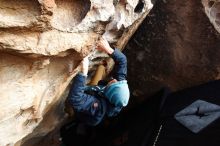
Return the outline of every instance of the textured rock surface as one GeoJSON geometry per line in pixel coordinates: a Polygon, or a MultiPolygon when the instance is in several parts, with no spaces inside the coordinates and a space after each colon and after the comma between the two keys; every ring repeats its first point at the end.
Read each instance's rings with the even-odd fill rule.
{"type": "Polygon", "coordinates": [[[210,21],[214,26],[216,30],[220,33],[220,1],[218,0],[202,0],[202,3],[205,9],[205,12],[208,17],[210,21]]]}
{"type": "MultiPolygon", "coordinates": [[[[195,0],[191,1],[187,0],[169,0],[165,1],[157,1],[153,9],[136,32],[136,33],[129,42],[125,50],[127,57],[133,59],[128,59],[128,80],[134,96],[139,96],[144,94],[148,95],[153,93],[158,90],[163,86],[169,86],[173,91],[199,84],[215,79],[220,79],[220,69],[220,36],[211,23],[205,13],[205,10],[200,0],[195,0]],[[134,47],[136,51],[132,51],[134,47]]],[[[140,100],[142,99],[132,98],[134,100],[140,100]]],[[[143,96],[145,99],[147,96],[143,96]]]]}
{"type": "Polygon", "coordinates": [[[65,119],[65,114],[63,110],[65,96],[64,91],[78,70],[78,66],[83,57],[89,54],[91,55],[90,59],[94,59],[91,68],[92,68],[99,59],[105,56],[94,51],[96,41],[103,34],[110,42],[122,47],[124,45],[153,6],[150,0],[107,0],[103,2],[103,0],[37,0],[0,0],[0,96],[0,130],[0,146],[10,145],[14,145],[18,146],[24,144],[30,146],[38,141],[65,119]]]}

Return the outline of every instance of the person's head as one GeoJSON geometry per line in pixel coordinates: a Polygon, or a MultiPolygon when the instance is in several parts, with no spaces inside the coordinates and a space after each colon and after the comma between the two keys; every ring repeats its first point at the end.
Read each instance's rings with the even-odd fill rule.
{"type": "Polygon", "coordinates": [[[109,81],[105,89],[104,93],[105,97],[109,100],[109,102],[116,106],[126,106],[128,103],[130,94],[127,82],[126,80],[120,81],[115,80],[117,79],[113,79],[109,81]]]}

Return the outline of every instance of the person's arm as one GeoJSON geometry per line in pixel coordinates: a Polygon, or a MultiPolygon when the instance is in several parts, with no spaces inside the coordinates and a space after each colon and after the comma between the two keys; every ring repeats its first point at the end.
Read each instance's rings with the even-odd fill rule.
{"type": "Polygon", "coordinates": [[[84,117],[83,119],[79,119],[83,122],[87,124],[95,126],[96,125],[100,123],[103,118],[105,114],[106,108],[99,99],[94,96],[84,93],[85,86],[86,80],[86,76],[81,73],[78,73],[74,79],[73,83],[68,96],[68,100],[70,104],[77,112],[82,113],[83,113],[84,117]]]}
{"type": "Polygon", "coordinates": [[[97,49],[101,51],[105,52],[111,56],[115,62],[115,66],[113,70],[113,78],[114,78],[119,81],[124,80],[126,79],[127,75],[127,59],[125,55],[117,49],[112,49],[106,39],[101,38],[98,44],[98,45],[97,49]]]}
{"type": "Polygon", "coordinates": [[[80,65],[80,73],[78,73],[74,79],[72,86],[69,93],[69,100],[71,105],[75,108],[81,106],[79,105],[84,103],[86,98],[85,97],[87,96],[84,92],[85,85],[86,79],[88,73],[89,63],[88,57],[85,57],[82,61],[80,65]]]}
{"type": "Polygon", "coordinates": [[[85,58],[84,58],[81,64],[81,69],[80,73],[77,74],[74,79],[68,97],[68,99],[72,107],[77,111],[86,113],[90,115],[94,115],[99,114],[99,113],[101,106],[100,101],[95,98],[94,96],[87,94],[84,92],[86,84],[86,80],[88,71],[89,62],[87,57],[85,58]]]}
{"type": "Polygon", "coordinates": [[[87,96],[84,92],[85,84],[86,80],[86,76],[81,73],[80,73],[76,75],[73,81],[72,86],[69,93],[68,99],[71,105],[76,109],[80,110],[80,109],[85,102],[86,100],[86,96],[87,96]]]}
{"type": "Polygon", "coordinates": [[[117,49],[115,49],[113,53],[112,52],[111,56],[113,59],[115,63],[115,65],[113,69],[113,78],[114,78],[119,81],[124,80],[126,80],[127,74],[127,59],[125,55],[120,51],[117,49]]]}

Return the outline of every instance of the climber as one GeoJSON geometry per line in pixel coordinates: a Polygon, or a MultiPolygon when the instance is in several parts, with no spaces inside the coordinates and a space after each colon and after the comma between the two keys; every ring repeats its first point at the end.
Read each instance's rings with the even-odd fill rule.
{"type": "Polygon", "coordinates": [[[108,117],[116,116],[121,110],[124,107],[128,104],[130,94],[126,78],[127,74],[127,61],[126,56],[117,49],[112,49],[106,39],[101,38],[97,45],[97,50],[104,52],[110,55],[113,59],[115,63],[112,74],[112,78],[108,81],[100,80],[97,86],[86,86],[85,84],[88,71],[89,63],[88,57],[84,58],[81,64],[81,70],[75,77],[71,88],[68,96],[68,100],[70,104],[76,112],[76,116],[78,121],[86,125],[95,126],[99,124],[103,119],[105,115],[108,117]]]}

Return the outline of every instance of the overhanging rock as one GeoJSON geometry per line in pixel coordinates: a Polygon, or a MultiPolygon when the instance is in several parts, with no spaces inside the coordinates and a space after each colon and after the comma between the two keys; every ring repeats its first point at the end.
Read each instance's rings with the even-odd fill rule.
{"type": "MultiPolygon", "coordinates": [[[[55,0],[6,0],[8,1],[0,0],[0,95],[0,112],[0,146],[13,145],[20,145],[28,140],[26,136],[32,133],[28,138],[38,137],[43,137],[65,119],[65,113],[61,110],[57,111],[57,109],[63,109],[64,94],[69,83],[78,71],[78,66],[83,57],[90,54],[92,59],[107,57],[95,51],[95,44],[100,36],[104,35],[109,41],[119,47],[123,47],[153,6],[151,0],[107,0],[103,2],[103,0],[55,0]],[[46,116],[49,112],[54,113],[46,116]]],[[[90,68],[94,68],[95,61],[92,61],[90,68]]]]}

